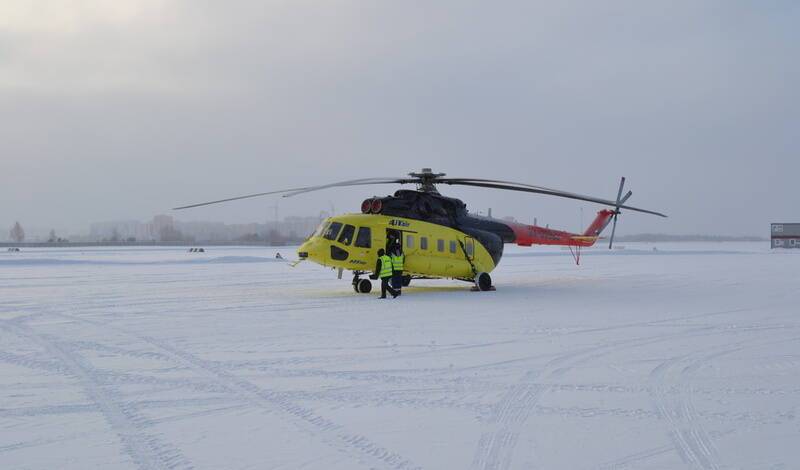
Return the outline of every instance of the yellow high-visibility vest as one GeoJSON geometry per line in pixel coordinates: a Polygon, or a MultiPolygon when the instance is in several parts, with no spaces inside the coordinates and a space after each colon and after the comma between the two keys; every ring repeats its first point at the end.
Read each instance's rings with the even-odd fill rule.
{"type": "Polygon", "coordinates": [[[404,255],[402,254],[398,256],[391,256],[391,260],[394,271],[398,271],[402,272],[404,269],[404,255]]]}
{"type": "Polygon", "coordinates": [[[381,261],[381,267],[379,275],[380,279],[381,278],[391,277],[393,272],[393,264],[392,259],[388,256],[384,255],[379,258],[381,261]]]}

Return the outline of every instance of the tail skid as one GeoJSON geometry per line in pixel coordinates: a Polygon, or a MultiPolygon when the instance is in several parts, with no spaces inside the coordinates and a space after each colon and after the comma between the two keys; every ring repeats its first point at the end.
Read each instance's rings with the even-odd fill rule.
{"type": "Polygon", "coordinates": [[[571,240],[578,243],[567,245],[577,265],[580,265],[581,251],[581,247],[592,247],[600,237],[602,232],[616,215],[615,211],[605,209],[598,212],[594,220],[586,230],[583,235],[576,235],[571,237],[571,240]]]}

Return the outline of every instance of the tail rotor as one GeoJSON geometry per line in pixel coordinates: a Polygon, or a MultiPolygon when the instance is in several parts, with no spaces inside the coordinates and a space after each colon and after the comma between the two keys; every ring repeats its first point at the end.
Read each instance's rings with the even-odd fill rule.
{"type": "Polygon", "coordinates": [[[632,191],[628,191],[623,197],[622,195],[624,188],[625,181],[625,177],[622,177],[620,183],[618,193],[614,210],[613,223],[611,236],[609,242],[609,249],[612,249],[615,233],[617,222],[618,215],[620,214],[620,207],[632,196],[632,191]]]}

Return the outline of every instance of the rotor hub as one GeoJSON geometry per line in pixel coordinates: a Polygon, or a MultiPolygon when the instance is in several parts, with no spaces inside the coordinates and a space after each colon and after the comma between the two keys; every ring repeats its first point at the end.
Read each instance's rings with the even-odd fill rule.
{"type": "Polygon", "coordinates": [[[422,168],[419,173],[413,172],[407,174],[411,177],[417,179],[418,190],[422,192],[433,193],[438,194],[435,185],[438,179],[446,175],[445,173],[433,173],[431,168],[422,168]]]}

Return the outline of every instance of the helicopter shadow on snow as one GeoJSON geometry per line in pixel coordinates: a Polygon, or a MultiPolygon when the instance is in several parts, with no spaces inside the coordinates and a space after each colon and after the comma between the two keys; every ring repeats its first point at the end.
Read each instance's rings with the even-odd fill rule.
{"type": "MultiPolygon", "coordinates": [[[[396,302],[401,302],[405,299],[466,299],[470,301],[479,301],[485,299],[496,301],[502,298],[526,298],[532,296],[560,296],[591,295],[607,287],[609,283],[607,279],[588,277],[566,277],[560,276],[556,278],[521,280],[517,278],[505,284],[497,284],[496,290],[486,292],[472,291],[472,284],[465,283],[439,284],[424,285],[425,281],[403,288],[402,294],[399,298],[390,300],[396,302]]],[[[348,298],[355,300],[360,299],[369,300],[376,299],[379,294],[379,286],[373,286],[373,291],[368,294],[355,294],[351,291],[343,289],[316,289],[304,291],[304,295],[320,299],[329,298],[341,299],[348,298]]]]}

